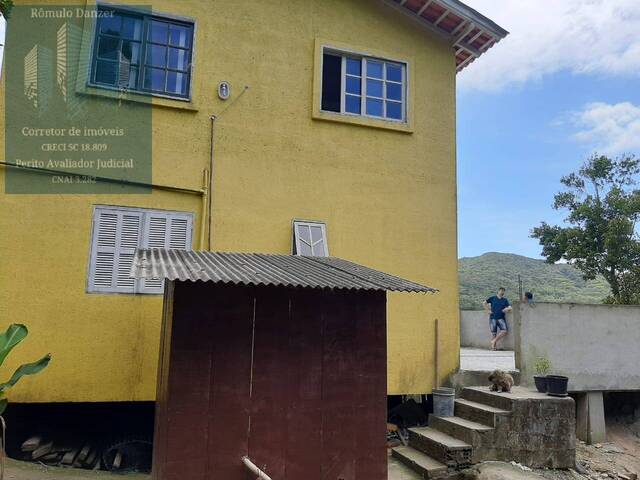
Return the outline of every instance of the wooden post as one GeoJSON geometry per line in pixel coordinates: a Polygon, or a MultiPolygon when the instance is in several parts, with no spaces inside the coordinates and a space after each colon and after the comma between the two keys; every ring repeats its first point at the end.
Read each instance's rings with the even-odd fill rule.
{"type": "Polygon", "coordinates": [[[439,349],[440,347],[439,330],[439,321],[436,317],[435,322],[435,387],[439,389],[440,385],[439,360],[440,354],[439,349]]]}

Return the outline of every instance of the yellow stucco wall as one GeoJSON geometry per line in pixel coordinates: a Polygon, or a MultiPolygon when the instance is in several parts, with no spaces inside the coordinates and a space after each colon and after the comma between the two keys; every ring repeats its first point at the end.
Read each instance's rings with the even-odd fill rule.
{"type": "MultiPolygon", "coordinates": [[[[196,18],[197,27],[192,106],[189,110],[164,106],[153,106],[153,182],[200,189],[209,160],[209,116],[217,113],[212,234],[214,250],[290,253],[292,218],[326,221],[329,253],[439,288],[438,295],[390,294],[388,305],[388,393],[429,393],[435,381],[435,318],[440,319],[440,378],[458,368],[459,338],[456,225],[455,104],[455,66],[451,47],[381,2],[366,0],[270,0],[262,2],[161,0],[152,2],[154,10],[196,18]],[[412,97],[410,133],[372,127],[314,118],[314,82],[317,42],[332,42],[365,53],[381,52],[410,64],[412,97]],[[221,79],[232,83],[232,99],[223,103],[214,92],[221,79]],[[245,85],[250,88],[237,99],[245,85]]],[[[199,196],[155,190],[152,195],[0,195],[0,327],[12,322],[27,323],[32,333],[3,368],[4,375],[15,365],[51,351],[54,361],[39,377],[28,378],[11,393],[14,401],[78,401],[153,400],[162,300],[156,296],[85,294],[93,204],[107,204],[189,211],[195,214],[194,248],[198,247],[201,200],[199,196]]],[[[0,142],[4,143],[4,114],[0,118],[0,142]]],[[[4,169],[0,168],[0,188],[4,189],[4,169]]],[[[4,89],[0,105],[4,109],[4,89]]]]}

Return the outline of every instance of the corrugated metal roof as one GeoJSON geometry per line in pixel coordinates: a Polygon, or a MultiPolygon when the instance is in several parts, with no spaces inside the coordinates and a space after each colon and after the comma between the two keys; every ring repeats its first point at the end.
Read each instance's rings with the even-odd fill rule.
{"type": "Polygon", "coordinates": [[[300,256],[240,253],[203,252],[180,250],[154,249],[142,249],[137,251],[132,268],[132,276],[138,278],[166,278],[172,280],[208,281],[241,285],[269,285],[306,288],[368,290],[412,292],[437,292],[436,289],[412,282],[335,257],[306,257],[300,256]]]}

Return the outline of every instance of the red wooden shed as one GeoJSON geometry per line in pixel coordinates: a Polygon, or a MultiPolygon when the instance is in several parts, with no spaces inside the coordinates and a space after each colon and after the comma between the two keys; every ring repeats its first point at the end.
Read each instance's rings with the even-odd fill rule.
{"type": "Polygon", "coordinates": [[[248,467],[260,469],[262,477],[278,480],[386,480],[386,291],[433,292],[436,290],[336,258],[202,252],[154,249],[137,251],[133,269],[136,278],[166,278],[155,422],[153,475],[156,480],[255,480],[248,467]]]}

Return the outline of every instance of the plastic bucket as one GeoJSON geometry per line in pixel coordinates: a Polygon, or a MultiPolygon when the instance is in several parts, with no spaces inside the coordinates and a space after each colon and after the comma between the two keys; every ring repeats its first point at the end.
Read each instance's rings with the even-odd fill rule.
{"type": "Polygon", "coordinates": [[[440,417],[450,417],[454,416],[454,411],[455,389],[442,387],[433,390],[433,401],[434,415],[440,417]]]}

